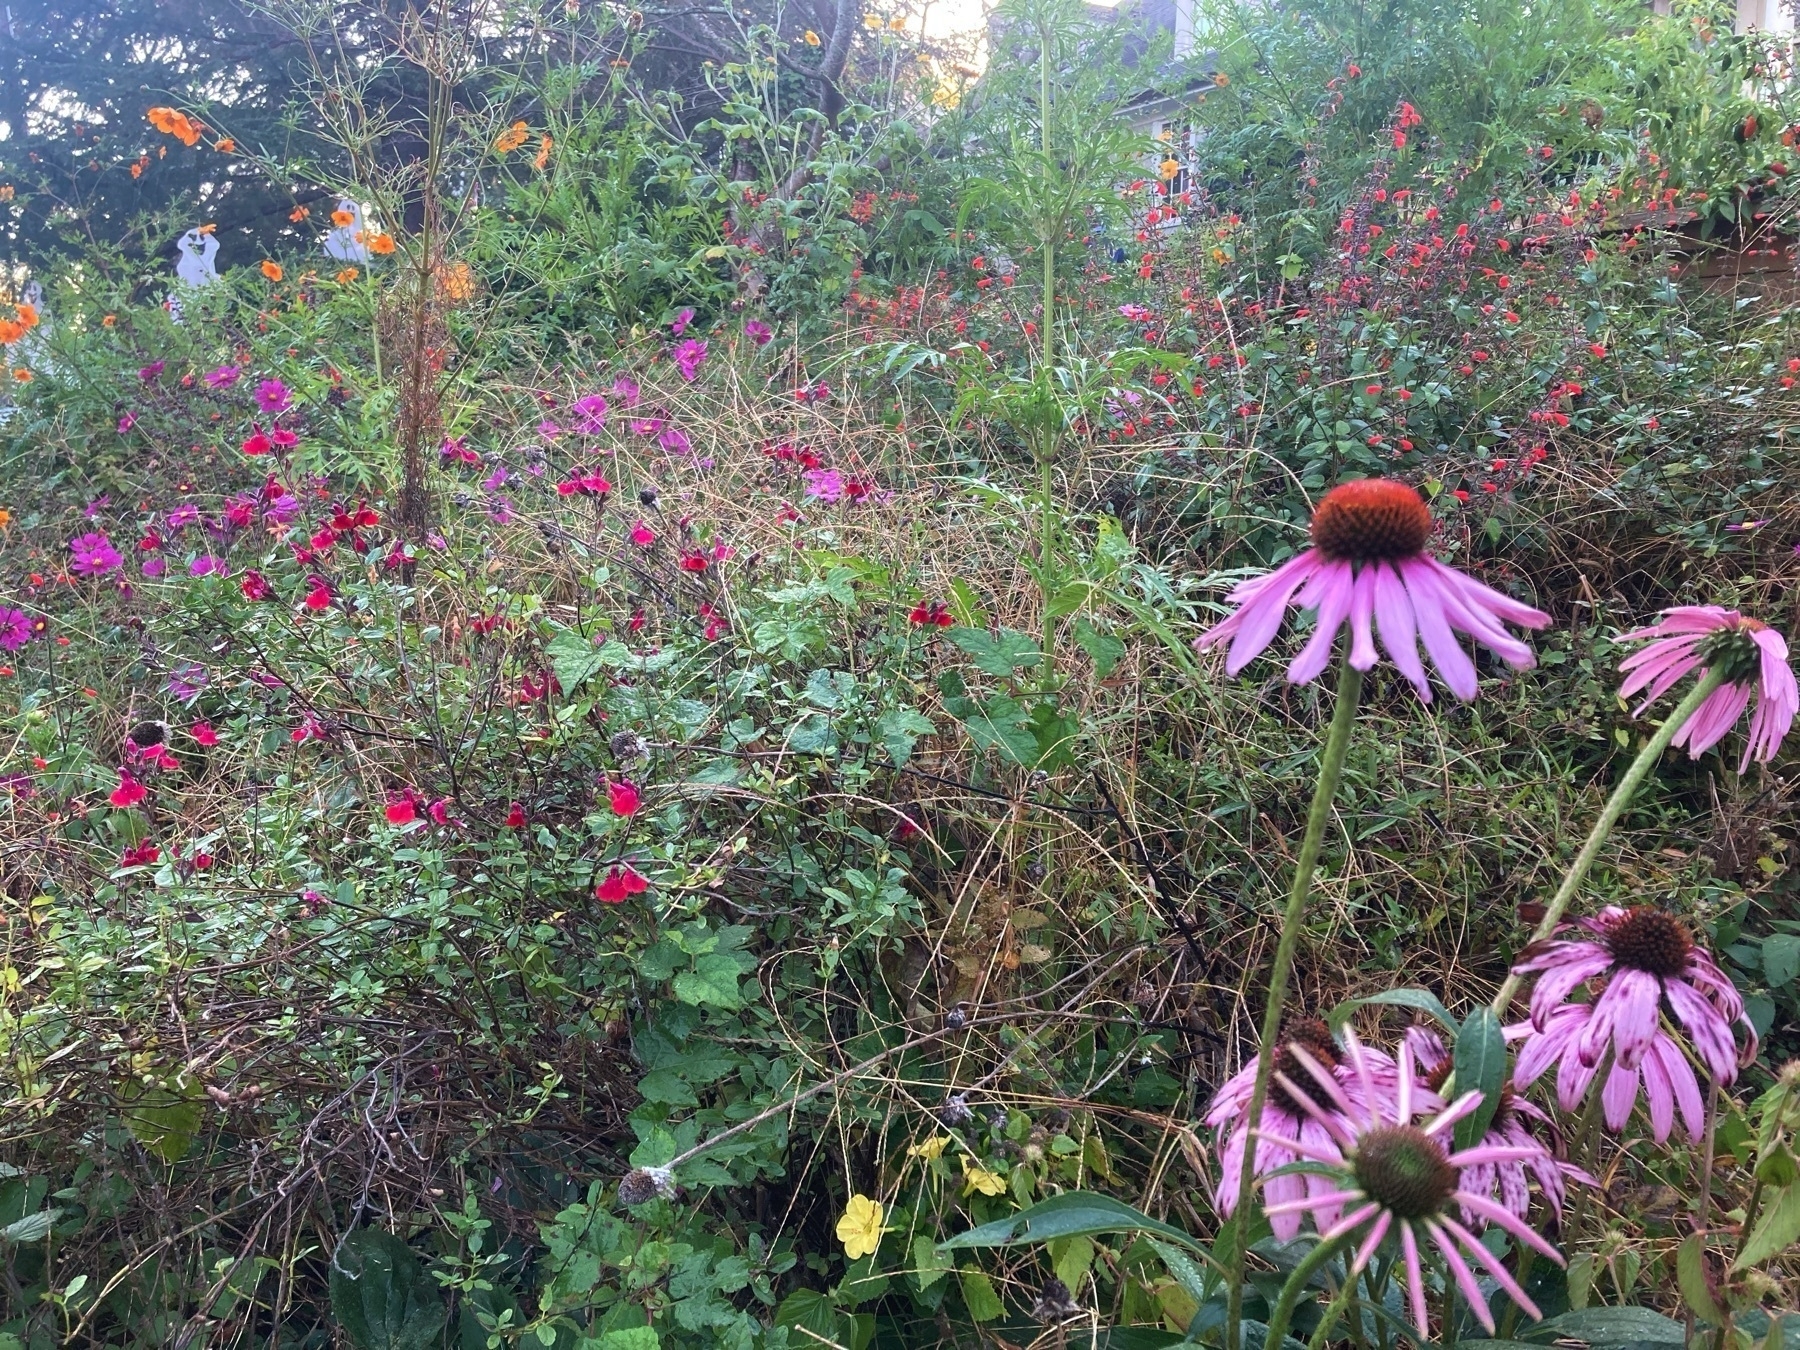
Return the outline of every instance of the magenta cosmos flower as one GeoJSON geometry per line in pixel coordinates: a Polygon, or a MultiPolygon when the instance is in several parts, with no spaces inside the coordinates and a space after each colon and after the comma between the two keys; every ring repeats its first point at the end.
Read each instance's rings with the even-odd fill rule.
{"type": "MultiPolygon", "coordinates": [[[[1528,1099],[1504,1089],[1482,1143],[1527,1150],[1529,1156],[1499,1162],[1479,1163],[1464,1169],[1463,1188],[1498,1202],[1523,1221],[1530,1209],[1530,1181],[1535,1179],[1546,1200],[1560,1217],[1565,1193],[1565,1179],[1592,1186],[1595,1180],[1580,1168],[1558,1159],[1535,1131],[1554,1132],[1549,1115],[1528,1099]]],[[[1453,1057],[1435,1030],[1416,1025],[1405,1032],[1405,1039],[1428,1086],[1440,1093],[1453,1068],[1453,1057]]],[[[1476,1216],[1465,1211],[1465,1218],[1473,1222],[1476,1216]]]]}
{"type": "Polygon", "coordinates": [[[1235,675],[1274,640],[1288,605],[1318,611],[1314,634],[1289,667],[1288,680],[1301,683],[1318,677],[1329,661],[1339,631],[1348,620],[1351,630],[1350,665],[1364,672],[1377,664],[1376,632],[1395,665],[1427,703],[1432,698],[1418,646],[1421,642],[1440,676],[1458,698],[1469,700],[1477,693],[1476,667],[1457,635],[1467,635],[1518,670],[1536,664],[1530,648],[1504,630],[1505,622],[1536,630],[1549,622],[1548,614],[1514,600],[1437,561],[1425,549],[1433,527],[1429,509],[1414,488],[1388,479],[1365,479],[1339,485],[1322,498],[1311,521],[1312,547],[1268,574],[1240,583],[1227,597],[1237,610],[1193,643],[1201,651],[1230,641],[1226,672],[1235,675]]]}
{"type": "Polygon", "coordinates": [[[72,555],[71,570],[83,576],[101,576],[122,565],[122,558],[105,534],[91,530],[71,540],[69,545],[72,555]]]}
{"type": "Polygon", "coordinates": [[[1411,1313],[1421,1335],[1429,1329],[1421,1246],[1433,1246],[1489,1334],[1495,1327],[1486,1296],[1468,1262],[1478,1263],[1524,1312],[1536,1319],[1541,1314],[1505,1265],[1458,1219],[1456,1211],[1476,1216],[1562,1265],[1560,1253],[1529,1225],[1470,1183],[1472,1168],[1528,1161],[1535,1149],[1486,1143],[1451,1152],[1451,1127],[1481,1104],[1481,1093],[1472,1090],[1446,1108],[1416,1081],[1411,1047],[1402,1045],[1392,1098],[1378,1091],[1369,1052],[1347,1031],[1345,1051],[1364,1087],[1360,1098],[1343,1092],[1336,1073],[1299,1047],[1292,1052],[1326,1100],[1321,1106],[1293,1078],[1283,1074],[1283,1087],[1332,1138],[1330,1149],[1295,1148],[1306,1159],[1334,1170],[1335,1185],[1324,1194],[1265,1206],[1270,1214],[1311,1211],[1323,1241],[1334,1240],[1364,1229],[1349,1270],[1352,1279],[1366,1267],[1390,1235],[1398,1237],[1411,1313]],[[1431,1112],[1424,1124],[1414,1124],[1414,1115],[1431,1112]]]}
{"type": "Polygon", "coordinates": [[[1699,1135],[1702,1115],[1697,1079],[1670,1025],[1680,1026],[1712,1078],[1724,1087],[1734,1081],[1739,1066],[1756,1056],[1757,1038],[1736,988],[1680,920],[1654,908],[1606,906],[1597,916],[1576,921],[1594,937],[1582,940],[1552,939],[1527,949],[1515,970],[1538,975],[1531,995],[1529,1023],[1508,1033],[1525,1040],[1514,1078],[1523,1087],[1557,1062],[1559,1102],[1568,1110],[1579,1105],[1610,1050],[1612,1068],[1602,1092],[1608,1127],[1622,1129],[1635,1102],[1641,1078],[1658,1142],[1667,1138],[1677,1105],[1691,1134],[1699,1135]],[[1591,1003],[1571,1003],[1571,995],[1592,981],[1599,990],[1591,1003]],[[1747,1041],[1740,1056],[1733,1031],[1741,1025],[1747,1041]]]}
{"type": "Polygon", "coordinates": [[[0,649],[10,653],[22,650],[33,637],[33,630],[29,616],[19,609],[0,605],[0,649]]]}
{"type": "Polygon", "coordinates": [[[1633,716],[1641,716],[1652,703],[1690,673],[1722,665],[1728,677],[1681,726],[1671,743],[1686,747],[1694,759],[1719,742],[1737,721],[1754,696],[1756,703],[1739,772],[1746,772],[1751,762],[1770,762],[1800,710],[1800,688],[1788,663],[1788,647],[1781,635],[1763,623],[1717,606],[1682,606],[1663,611],[1660,623],[1624,634],[1621,641],[1646,641],[1650,644],[1623,660],[1620,667],[1628,676],[1619,693],[1626,699],[1644,690],[1646,697],[1633,716]]]}
{"type": "MultiPolygon", "coordinates": [[[[1299,1173],[1272,1175],[1285,1166],[1321,1153],[1334,1154],[1333,1136],[1286,1091],[1279,1076],[1271,1081],[1260,1125],[1253,1174],[1264,1183],[1265,1205],[1298,1201],[1337,1189],[1331,1178],[1299,1173]]],[[[1214,1201],[1221,1215],[1229,1216],[1235,1209],[1247,1135],[1245,1127],[1256,1074],[1254,1059],[1221,1086],[1205,1115],[1205,1123],[1218,1131],[1221,1180],[1214,1201]]],[[[1303,1074],[1293,1047],[1304,1047],[1314,1061],[1330,1067],[1345,1095],[1355,1099],[1365,1090],[1361,1081],[1344,1062],[1326,1023],[1314,1018],[1296,1018],[1285,1024],[1275,1058],[1275,1072],[1291,1080],[1303,1074]]],[[[1395,1085],[1394,1066],[1384,1054],[1364,1048],[1375,1090],[1391,1096],[1395,1085]]],[[[1270,1212],[1271,1226],[1278,1240],[1289,1241],[1300,1231],[1301,1217],[1299,1211],[1270,1212]]],[[[1336,1214],[1326,1205],[1327,1216],[1336,1214]]]]}

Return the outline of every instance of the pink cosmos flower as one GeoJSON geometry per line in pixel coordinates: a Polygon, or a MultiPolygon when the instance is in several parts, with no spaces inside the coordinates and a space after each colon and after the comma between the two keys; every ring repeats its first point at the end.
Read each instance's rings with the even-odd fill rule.
{"type": "Polygon", "coordinates": [[[825,503],[835,503],[843,496],[845,485],[845,480],[840,470],[833,468],[808,469],[804,474],[805,495],[825,503]]]}
{"type": "Polygon", "coordinates": [[[658,438],[659,446],[668,453],[683,455],[692,454],[692,442],[683,429],[672,424],[664,429],[658,438]]]}
{"type": "Polygon", "coordinates": [[[1376,631],[1393,662],[1426,703],[1432,697],[1418,648],[1421,641],[1439,675],[1459,699],[1471,700],[1477,693],[1476,667],[1456,635],[1467,634],[1516,669],[1531,668],[1536,660],[1528,647],[1505,631],[1504,622],[1535,629],[1548,624],[1549,615],[1514,600],[1437,561],[1425,550],[1433,526],[1429,510],[1415,489],[1392,480],[1364,479],[1339,485],[1322,498],[1310,524],[1313,546],[1268,574],[1240,583],[1228,597],[1237,610],[1194,642],[1197,651],[1230,642],[1226,671],[1235,675],[1274,640],[1288,605],[1318,611],[1314,634],[1289,667],[1288,680],[1301,683],[1316,678],[1328,664],[1339,631],[1348,620],[1351,630],[1350,665],[1365,672],[1377,664],[1376,631]]]}
{"type": "Polygon", "coordinates": [[[772,330],[766,323],[754,318],[747,321],[744,326],[744,332],[756,346],[760,347],[766,345],[772,340],[773,334],[772,330]]]}
{"type": "Polygon", "coordinates": [[[608,404],[601,394],[590,394],[576,400],[570,407],[576,419],[573,429],[579,434],[591,436],[600,434],[603,429],[608,404]]]}
{"type": "Polygon", "coordinates": [[[646,437],[657,435],[666,425],[667,413],[659,409],[652,416],[633,419],[630,424],[633,434],[646,437]]]}
{"type": "Polygon", "coordinates": [[[690,382],[696,378],[699,369],[706,359],[707,353],[707,343],[702,339],[687,339],[678,345],[671,354],[674,362],[684,381],[690,382]]]}
{"type": "Polygon", "coordinates": [[[227,365],[216,368],[203,376],[204,382],[213,389],[221,389],[228,388],[235,384],[241,375],[241,368],[235,365],[227,365]]]}
{"type": "MultiPolygon", "coordinates": [[[[1549,1115],[1528,1099],[1503,1089],[1501,1101],[1481,1142],[1528,1151],[1530,1156],[1505,1161],[1475,1164],[1464,1171],[1463,1186],[1476,1194],[1495,1200],[1523,1221],[1528,1215],[1530,1204],[1529,1181],[1534,1178],[1554,1211],[1560,1216],[1565,1192],[1565,1178],[1591,1186],[1598,1183],[1574,1164],[1559,1160],[1534,1130],[1554,1131],[1549,1115]]],[[[1453,1057],[1434,1028],[1415,1026],[1407,1030],[1404,1037],[1428,1086],[1440,1093],[1453,1068],[1453,1057]]],[[[1465,1210],[1464,1218],[1475,1223],[1476,1216],[1465,1210]]]]}
{"type": "Polygon", "coordinates": [[[155,382],[165,370],[165,363],[159,359],[139,368],[138,375],[141,382],[148,383],[155,382]]]}
{"type": "Polygon", "coordinates": [[[1486,1143],[1453,1153],[1450,1138],[1453,1125],[1481,1105],[1481,1093],[1472,1090],[1447,1107],[1416,1082],[1412,1048],[1402,1044],[1394,1093],[1380,1093],[1369,1052],[1347,1030],[1345,1050],[1364,1089],[1358,1097],[1343,1091],[1337,1075],[1300,1046],[1292,1051],[1321,1095],[1323,1106],[1285,1072],[1277,1079],[1289,1094],[1332,1138],[1329,1148],[1296,1145],[1296,1154],[1334,1170],[1334,1189],[1264,1206],[1271,1217],[1310,1211],[1327,1241],[1364,1229],[1348,1271],[1352,1280],[1368,1265],[1391,1232],[1399,1237],[1406,1292],[1416,1328],[1425,1333],[1429,1325],[1421,1238],[1431,1244],[1490,1336],[1495,1322],[1470,1261],[1479,1265],[1522,1310],[1535,1319],[1542,1315],[1509,1270],[1456,1215],[1457,1210],[1491,1224],[1560,1265],[1562,1256],[1532,1227],[1470,1184],[1470,1172],[1480,1166],[1529,1161],[1539,1150],[1486,1143]],[[1413,1122],[1420,1112],[1433,1112],[1422,1125],[1413,1122]]]}
{"type": "Polygon", "coordinates": [[[1755,1057],[1758,1039],[1736,988],[1680,920],[1653,908],[1607,906],[1597,916],[1576,921],[1593,939],[1552,939],[1527,949],[1515,970],[1539,975],[1531,994],[1529,1023],[1508,1030],[1512,1038],[1524,1040],[1514,1078],[1523,1087],[1557,1062],[1559,1102],[1570,1111],[1579,1106],[1609,1051],[1612,1067],[1602,1092],[1608,1127],[1621,1129],[1632,1111],[1641,1077],[1658,1141],[1667,1138],[1677,1104],[1691,1133],[1699,1134],[1702,1113],[1697,1079],[1671,1029],[1678,1024],[1713,1079],[1724,1087],[1734,1081],[1738,1068],[1755,1057]],[[1570,996],[1591,981],[1602,982],[1592,1003],[1571,1003],[1570,996]],[[1741,1025],[1747,1042],[1740,1054],[1733,1032],[1741,1025]]]}
{"type": "MultiPolygon", "coordinates": [[[[1282,1168],[1314,1153],[1329,1153],[1337,1160],[1332,1135],[1275,1081],[1271,1084],[1262,1115],[1253,1174],[1264,1181],[1265,1205],[1322,1195],[1336,1188],[1331,1179],[1309,1174],[1271,1175],[1282,1168]]],[[[1221,1179],[1214,1201],[1221,1215],[1229,1216],[1235,1209],[1246,1141],[1245,1126],[1257,1068],[1253,1059],[1219,1088],[1203,1120],[1218,1132],[1221,1179]]],[[[1283,1026],[1283,1042],[1275,1054],[1275,1069],[1291,1080],[1301,1074],[1295,1047],[1302,1047],[1339,1077],[1346,1094],[1355,1095],[1363,1090],[1359,1079],[1344,1062],[1326,1024],[1319,1019],[1298,1018],[1283,1026]]],[[[1395,1083],[1393,1062],[1377,1051],[1364,1050],[1377,1091],[1391,1094],[1395,1083]]],[[[1300,1231],[1301,1214],[1295,1211],[1269,1215],[1275,1236],[1285,1242],[1300,1231]]],[[[1335,1221],[1336,1211],[1327,1207],[1328,1222],[1335,1221]]]]}
{"type": "Polygon", "coordinates": [[[0,649],[10,653],[19,652],[33,637],[30,619],[23,611],[16,608],[0,606],[0,649]]]}
{"type": "Polygon", "coordinates": [[[120,435],[128,434],[138,421],[138,414],[134,411],[127,411],[118,419],[117,430],[120,435]]]}
{"type": "Polygon", "coordinates": [[[611,389],[612,394],[621,401],[626,408],[635,408],[640,400],[641,392],[639,383],[629,375],[621,375],[615,379],[611,389]]]}
{"type": "Polygon", "coordinates": [[[105,534],[95,531],[91,531],[78,536],[68,544],[72,554],[71,570],[83,576],[101,576],[122,565],[122,558],[105,534]]]}
{"type": "Polygon", "coordinates": [[[291,405],[291,395],[284,383],[278,379],[266,379],[258,383],[254,397],[263,414],[273,416],[287,410],[291,405]]]}
{"type": "Polygon", "coordinates": [[[1645,699],[1633,714],[1640,717],[1650,705],[1691,672],[1705,673],[1714,664],[1725,663],[1729,680],[1712,693],[1677,731],[1672,744],[1686,747],[1694,759],[1719,742],[1737,721],[1754,696],[1756,703],[1739,772],[1744,774],[1752,761],[1770,762],[1800,711],[1800,688],[1788,663],[1788,647],[1781,635],[1763,623],[1717,606],[1680,606],[1663,611],[1660,623],[1624,634],[1621,641],[1651,641],[1620,664],[1627,677],[1619,692],[1627,698],[1645,690],[1645,699]]]}
{"type": "Polygon", "coordinates": [[[695,317],[695,310],[691,307],[684,307],[676,313],[670,325],[672,336],[680,337],[695,317]]]}

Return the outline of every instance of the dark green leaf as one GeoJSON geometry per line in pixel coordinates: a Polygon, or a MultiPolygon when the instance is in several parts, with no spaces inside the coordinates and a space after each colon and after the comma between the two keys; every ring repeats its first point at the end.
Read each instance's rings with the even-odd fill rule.
{"type": "Polygon", "coordinates": [[[440,1288],[426,1273],[411,1249],[397,1237],[377,1229],[360,1229],[347,1234],[334,1255],[329,1275],[330,1302],[336,1319],[357,1350],[421,1350],[436,1340],[446,1316],[440,1288]]]}
{"type": "Polygon", "coordinates": [[[1458,1033],[1454,1050],[1455,1093],[1458,1098],[1472,1089],[1482,1093],[1482,1103],[1454,1126],[1454,1139],[1458,1148],[1472,1148],[1485,1134],[1499,1105],[1507,1070],[1507,1051],[1502,1027],[1491,1009],[1483,1004],[1471,1013],[1458,1033]]]}

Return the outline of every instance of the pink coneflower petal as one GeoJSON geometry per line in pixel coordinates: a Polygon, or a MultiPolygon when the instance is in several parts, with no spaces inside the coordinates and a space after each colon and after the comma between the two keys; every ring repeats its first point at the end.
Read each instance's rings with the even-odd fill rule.
{"type": "Polygon", "coordinates": [[[1429,1322],[1423,1276],[1417,1242],[1412,1223],[1408,1221],[1402,1221],[1399,1226],[1402,1249],[1406,1270],[1408,1295],[1415,1328],[1422,1337],[1428,1332],[1429,1322]]]}
{"type": "Polygon", "coordinates": [[[1475,1236],[1449,1216],[1440,1216],[1439,1222],[1490,1274],[1511,1299],[1525,1312],[1534,1319],[1541,1319],[1541,1312],[1501,1261],[1485,1248],[1475,1236]]]}
{"type": "MultiPolygon", "coordinates": [[[[1382,1212],[1382,1206],[1376,1203],[1370,1202],[1356,1209],[1335,1224],[1322,1230],[1320,1236],[1321,1242],[1330,1242],[1348,1233],[1382,1212]]],[[[1362,1198],[1360,1192],[1356,1196],[1362,1198]]]]}
{"type": "Polygon", "coordinates": [[[1494,1330],[1493,1320],[1479,1282],[1462,1257],[1453,1238],[1441,1226],[1442,1218],[1422,1220],[1422,1225],[1433,1240],[1445,1264],[1454,1277],[1471,1310],[1491,1336],[1494,1330]]]}
{"type": "Polygon", "coordinates": [[[1658,624],[1634,630],[1622,636],[1621,640],[1631,641],[1659,637],[1665,634],[1708,633],[1727,626],[1738,617],[1735,611],[1727,611],[1715,606],[1676,606],[1661,612],[1658,624]]]}
{"type": "Polygon", "coordinates": [[[1398,669],[1416,691],[1422,702],[1431,702],[1429,683],[1419,652],[1417,630],[1413,609],[1402,580],[1391,564],[1383,561],[1368,568],[1374,577],[1374,607],[1382,645],[1398,669]]]}
{"type": "Polygon", "coordinates": [[[1515,599],[1433,558],[1428,560],[1441,580],[1455,588],[1465,608],[1472,612],[1492,615],[1514,625],[1534,630],[1548,625],[1551,619],[1549,614],[1515,599]]]}
{"type": "MultiPolygon", "coordinates": [[[[1319,1107],[1298,1085],[1284,1074],[1277,1073],[1274,1078],[1291,1097],[1313,1112],[1315,1121],[1341,1145],[1347,1146],[1353,1138],[1343,1121],[1332,1112],[1319,1107]]],[[[1328,1148],[1307,1144],[1308,1155],[1320,1161],[1336,1161],[1328,1148]]],[[[1288,1143],[1297,1150],[1302,1149],[1302,1140],[1290,1139],[1288,1143]]]]}
{"type": "Polygon", "coordinates": [[[1411,602],[1420,638],[1436,669],[1452,692],[1465,701],[1473,700],[1478,690],[1477,673],[1472,660],[1463,649],[1444,610],[1444,599],[1429,568],[1418,557],[1400,561],[1399,569],[1411,602]]]}
{"type": "Polygon", "coordinates": [[[1459,1191],[1457,1199],[1462,1206],[1503,1230],[1520,1242],[1532,1247],[1559,1266],[1564,1265],[1564,1259],[1554,1246],[1539,1232],[1521,1219],[1485,1197],[1459,1191]]]}
{"type": "Polygon", "coordinates": [[[1202,650],[1231,638],[1226,665],[1227,674],[1235,675],[1268,646],[1278,632],[1292,594],[1312,576],[1321,562],[1310,549],[1270,573],[1241,584],[1227,598],[1240,606],[1237,611],[1195,641],[1202,650]]]}
{"type": "Polygon", "coordinates": [[[1662,982],[1661,992],[1666,995],[1675,1017],[1687,1031],[1696,1050],[1714,1078],[1724,1084],[1730,1084],[1736,1076],[1737,1053],[1729,1024],[1710,1000],[1691,986],[1679,980],[1662,982]]]}
{"type": "MultiPolygon", "coordinates": [[[[1319,1062],[1306,1047],[1294,1043],[1290,1050],[1295,1059],[1304,1067],[1336,1111],[1350,1118],[1368,1114],[1366,1105],[1359,1109],[1338,1081],[1336,1075],[1319,1062]]],[[[1307,1089],[1289,1081],[1284,1081],[1284,1085],[1294,1096],[1296,1100],[1309,1107],[1315,1116],[1326,1114],[1319,1111],[1307,1089]]],[[[1363,1085],[1365,1103],[1372,1094],[1366,1078],[1363,1085]]]]}
{"type": "Polygon", "coordinates": [[[1602,1090],[1603,1118],[1608,1128],[1616,1131],[1625,1128],[1636,1100],[1640,1079],[1640,1067],[1614,1063],[1602,1090]]]}
{"type": "Polygon", "coordinates": [[[1577,1043],[1577,1052],[1586,1064],[1598,1064],[1608,1042],[1612,1045],[1617,1062],[1633,1067],[1641,1062],[1659,1026],[1659,1005],[1665,982],[1644,970],[1622,969],[1616,972],[1594,1005],[1594,1012],[1577,1043]]]}
{"type": "Polygon", "coordinates": [[[1317,617],[1313,635],[1291,664],[1287,672],[1289,681],[1295,683],[1309,682],[1323,672],[1333,653],[1338,633],[1350,611],[1355,584],[1351,565],[1346,562],[1331,562],[1323,565],[1313,580],[1312,586],[1317,592],[1317,617]]]}
{"type": "Polygon", "coordinates": [[[1705,1113],[1698,1081],[1692,1067],[1672,1037],[1659,1038],[1650,1058],[1655,1060],[1660,1075],[1667,1082],[1689,1138],[1700,1139],[1704,1133],[1705,1113]]]}
{"type": "Polygon", "coordinates": [[[1642,1062],[1641,1070],[1646,1107],[1651,1123],[1652,1138],[1659,1143],[1665,1142],[1672,1131],[1675,1107],[1674,1091],[1661,1058],[1653,1049],[1642,1062]]]}
{"type": "Polygon", "coordinates": [[[1376,567],[1370,566],[1360,570],[1354,579],[1350,613],[1352,642],[1349,660],[1352,666],[1361,671],[1371,670],[1377,662],[1378,656],[1374,638],[1373,625],[1376,567]]]}
{"type": "MultiPolygon", "coordinates": [[[[1444,602],[1446,616],[1454,628],[1471,636],[1515,668],[1530,668],[1535,665],[1535,658],[1528,646],[1504,631],[1487,607],[1488,597],[1504,598],[1472,579],[1427,558],[1425,562],[1430,569],[1444,602]]],[[[1548,616],[1524,606],[1516,607],[1535,620],[1530,626],[1536,627],[1548,622],[1548,616]]]]}
{"type": "Polygon", "coordinates": [[[1352,1279],[1367,1268],[1393,1224],[1392,1212],[1383,1210],[1376,1217],[1362,1244],[1358,1249],[1349,1268],[1349,1274],[1352,1279]]]}
{"type": "Polygon", "coordinates": [[[1449,1106],[1442,1109],[1424,1128],[1425,1133],[1435,1136],[1440,1135],[1451,1128],[1457,1122],[1478,1108],[1482,1100],[1482,1094],[1476,1090],[1471,1090],[1449,1106]]]}
{"type": "Polygon", "coordinates": [[[1532,1022],[1541,1029],[1552,1012],[1566,1005],[1571,993],[1589,980],[1611,968],[1612,958],[1605,948],[1596,943],[1558,943],[1553,953],[1541,958],[1530,956],[1515,967],[1522,972],[1541,972],[1532,992],[1530,1005],[1532,1022]]]}
{"type": "Polygon", "coordinates": [[[1727,684],[1714,691],[1687,720],[1677,732],[1671,743],[1677,748],[1686,748],[1691,758],[1696,758],[1721,741],[1749,704],[1752,690],[1745,686],[1727,684]]]}
{"type": "Polygon", "coordinates": [[[1353,1189],[1337,1189],[1318,1195],[1308,1195],[1301,1198],[1284,1200],[1271,1204],[1265,1200],[1264,1213],[1272,1215],[1310,1209],[1318,1205],[1342,1205],[1351,1201],[1367,1199],[1361,1191],[1353,1189]]]}

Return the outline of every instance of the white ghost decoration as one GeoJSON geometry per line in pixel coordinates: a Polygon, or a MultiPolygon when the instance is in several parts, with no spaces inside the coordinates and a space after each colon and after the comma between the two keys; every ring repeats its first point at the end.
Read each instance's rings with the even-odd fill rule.
{"type": "Polygon", "coordinates": [[[219,280],[214,261],[219,248],[218,240],[211,232],[203,233],[198,227],[185,232],[177,241],[180,256],[176,269],[178,278],[182,284],[191,288],[197,288],[213,284],[219,280]]]}
{"type": "Polygon", "coordinates": [[[348,213],[352,218],[349,224],[334,227],[323,239],[323,247],[328,256],[341,262],[367,263],[371,257],[364,240],[366,227],[361,206],[348,199],[340,199],[335,213],[348,213]]]}

